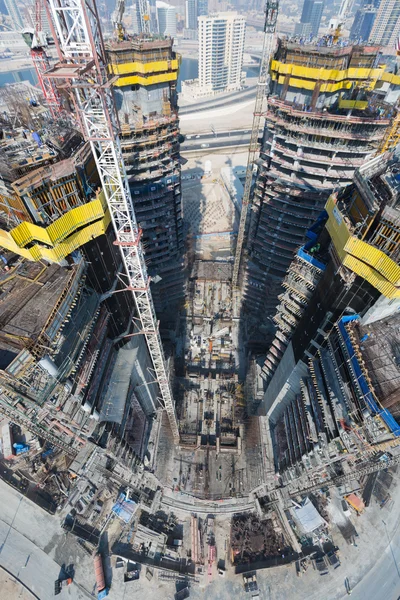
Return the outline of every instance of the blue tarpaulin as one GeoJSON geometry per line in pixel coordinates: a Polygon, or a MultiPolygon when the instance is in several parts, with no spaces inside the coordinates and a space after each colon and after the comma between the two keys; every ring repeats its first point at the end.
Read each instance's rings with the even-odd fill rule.
{"type": "Polygon", "coordinates": [[[318,260],[310,254],[305,251],[304,246],[297,251],[297,255],[301,258],[317,268],[323,271],[325,270],[326,266],[325,264],[318,260]]]}
{"type": "Polygon", "coordinates": [[[111,511],[115,514],[126,523],[129,523],[133,516],[137,508],[137,503],[130,499],[127,499],[125,494],[121,492],[116,503],[113,507],[111,511]]]}
{"type": "Polygon", "coordinates": [[[400,436],[400,426],[388,410],[380,408],[376,402],[365,378],[359,363],[353,346],[345,326],[346,323],[360,319],[359,315],[342,317],[338,323],[338,327],[348,352],[353,371],[357,380],[365,401],[372,414],[380,416],[396,438],[400,436]]]}

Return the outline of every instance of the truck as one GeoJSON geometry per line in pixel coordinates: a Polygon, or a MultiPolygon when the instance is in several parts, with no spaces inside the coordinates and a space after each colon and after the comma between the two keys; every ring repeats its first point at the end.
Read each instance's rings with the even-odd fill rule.
{"type": "Polygon", "coordinates": [[[245,592],[250,593],[254,596],[255,595],[253,594],[258,592],[258,585],[257,581],[256,572],[254,571],[243,574],[243,580],[245,592]]]}
{"type": "Polygon", "coordinates": [[[103,566],[102,557],[100,553],[97,553],[94,558],[94,568],[96,581],[97,591],[97,596],[98,600],[102,600],[104,598],[108,595],[108,590],[105,583],[104,571],[103,566]]]}
{"type": "Polygon", "coordinates": [[[67,587],[72,584],[72,580],[73,581],[71,577],[66,578],[68,579],[58,579],[55,581],[54,588],[54,594],[55,596],[60,594],[63,588],[67,587]]]}

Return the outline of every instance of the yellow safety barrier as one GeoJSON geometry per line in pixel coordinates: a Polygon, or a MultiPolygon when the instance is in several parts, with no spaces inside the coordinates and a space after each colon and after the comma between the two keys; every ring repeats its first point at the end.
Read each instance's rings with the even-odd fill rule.
{"type": "Polygon", "coordinates": [[[368,101],[351,100],[347,100],[340,98],[338,103],[339,107],[339,109],[343,109],[352,110],[350,109],[365,110],[368,106],[368,101]]]}
{"type": "Polygon", "coordinates": [[[12,230],[10,232],[16,243],[21,247],[26,246],[34,241],[38,241],[50,246],[53,246],[63,240],[78,228],[101,218],[104,216],[104,209],[99,198],[84,205],[72,209],[51,224],[46,228],[25,221],[12,230]]]}
{"type": "Polygon", "coordinates": [[[335,69],[318,68],[302,66],[289,63],[283,63],[276,60],[271,60],[271,73],[275,73],[281,75],[290,75],[297,78],[319,81],[329,81],[362,80],[378,80],[388,82],[394,85],[400,85],[400,76],[391,73],[385,72],[383,68],[350,68],[341,70],[335,69]]]}
{"type": "Polygon", "coordinates": [[[350,237],[345,247],[345,251],[358,259],[374,268],[377,271],[386,279],[396,286],[400,285],[400,266],[398,265],[381,250],[355,237],[350,237]]]}
{"type": "MultiPolygon", "coordinates": [[[[333,93],[342,90],[352,89],[353,81],[349,80],[345,80],[335,83],[324,83],[320,85],[320,93],[328,92],[333,93]]],[[[294,78],[290,78],[289,83],[290,87],[310,90],[314,90],[314,89],[318,81],[311,80],[307,80],[294,78]]],[[[285,76],[278,76],[278,84],[285,85],[285,76]]]]}

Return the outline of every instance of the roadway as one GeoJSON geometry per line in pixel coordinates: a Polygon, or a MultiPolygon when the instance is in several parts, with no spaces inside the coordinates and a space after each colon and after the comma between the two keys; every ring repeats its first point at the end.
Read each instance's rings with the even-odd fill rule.
{"type": "MultiPolygon", "coordinates": [[[[284,598],[318,600],[343,600],[347,598],[343,581],[348,577],[352,588],[352,599],[357,600],[397,600],[400,595],[400,547],[398,502],[400,495],[400,487],[392,488],[393,505],[390,510],[372,506],[360,518],[357,527],[360,534],[356,546],[346,546],[342,540],[340,557],[342,564],[339,569],[333,570],[323,580],[312,570],[299,579],[293,570],[270,569],[258,573],[260,589],[271,589],[262,597],[276,600],[284,598]]],[[[90,598],[94,583],[93,565],[92,558],[82,551],[73,536],[66,535],[61,529],[59,516],[52,516],[42,510],[0,480],[0,496],[2,500],[0,515],[0,565],[19,580],[41,600],[49,600],[54,597],[54,582],[60,572],[62,564],[75,563],[75,581],[60,597],[69,597],[75,600],[85,600],[90,598]]],[[[210,513],[218,514],[222,518],[236,512],[246,512],[254,510],[254,503],[247,498],[230,499],[224,502],[203,501],[170,491],[161,501],[162,506],[168,510],[200,513],[204,515],[210,513]]],[[[216,589],[214,583],[207,590],[207,596],[210,600],[227,598],[243,595],[222,593],[220,588],[216,589]]],[[[124,592],[123,586],[120,590],[115,577],[110,597],[121,599],[124,592]]],[[[204,590],[193,588],[193,600],[204,598],[204,590]]],[[[236,577],[235,581],[221,580],[228,585],[235,584],[239,590],[241,583],[236,577]]]]}
{"type": "MultiPolygon", "coordinates": [[[[88,556],[79,546],[76,539],[72,536],[67,536],[61,528],[61,520],[59,516],[51,516],[0,479],[0,495],[1,499],[0,522],[0,566],[10,573],[28,589],[33,593],[34,597],[40,600],[50,600],[54,598],[54,583],[61,573],[66,576],[60,565],[75,563],[76,576],[68,591],[62,592],[60,598],[69,597],[75,600],[87,600],[92,598],[91,591],[94,581],[92,558],[88,556]]],[[[6,596],[0,592],[0,597],[6,600],[6,596]]]]}
{"type": "MultiPolygon", "coordinates": [[[[400,597],[400,547],[399,524],[397,524],[396,530],[389,535],[387,527],[385,532],[387,539],[388,545],[382,554],[378,557],[374,566],[361,580],[352,590],[352,596],[353,600],[375,600],[379,599],[392,600],[398,600],[400,597]]],[[[370,544],[373,545],[372,539],[370,544]]]]}
{"type": "Polygon", "coordinates": [[[240,130],[226,131],[207,132],[194,135],[186,135],[184,141],[181,145],[181,153],[185,153],[195,151],[209,150],[228,147],[231,146],[248,146],[251,138],[251,129],[238,129],[240,130]]]}
{"type": "Polygon", "coordinates": [[[210,110],[217,107],[222,107],[234,104],[250,98],[255,100],[256,88],[256,78],[251,78],[255,80],[255,84],[251,85],[243,90],[220,96],[212,97],[207,100],[192,104],[186,104],[179,107],[179,116],[210,110]]]}
{"type": "Polygon", "coordinates": [[[202,499],[183,493],[170,491],[168,496],[166,493],[161,500],[161,505],[165,507],[169,510],[171,509],[191,514],[194,513],[205,515],[209,514],[226,515],[224,516],[240,513],[255,512],[255,506],[254,500],[249,500],[248,496],[237,498],[218,500],[202,499]]]}

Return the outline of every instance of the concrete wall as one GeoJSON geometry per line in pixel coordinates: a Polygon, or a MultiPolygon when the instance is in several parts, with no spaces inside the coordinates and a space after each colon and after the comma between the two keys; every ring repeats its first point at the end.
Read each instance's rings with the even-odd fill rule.
{"type": "Polygon", "coordinates": [[[291,402],[300,391],[300,382],[301,378],[307,375],[307,366],[300,360],[296,365],[292,344],[291,342],[287,348],[279,365],[264,395],[263,401],[260,406],[259,413],[269,417],[273,424],[281,413],[283,408],[291,402]]]}
{"type": "Polygon", "coordinates": [[[143,336],[134,336],[126,347],[137,350],[136,360],[134,361],[131,380],[134,386],[134,392],[146,416],[153,414],[158,406],[157,395],[159,391],[158,385],[154,381],[155,377],[152,363],[148,353],[146,343],[143,336]]]}
{"type": "Polygon", "coordinates": [[[400,299],[393,299],[391,300],[382,295],[370,309],[366,313],[360,322],[364,325],[367,325],[388,317],[396,313],[400,312],[400,299]]]}

